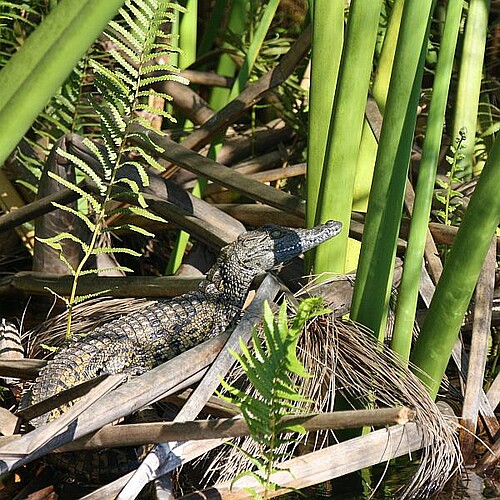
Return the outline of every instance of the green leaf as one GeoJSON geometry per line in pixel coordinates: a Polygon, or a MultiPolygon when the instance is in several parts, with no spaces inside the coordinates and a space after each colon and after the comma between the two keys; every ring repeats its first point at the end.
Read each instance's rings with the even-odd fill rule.
{"type": "Polygon", "coordinates": [[[76,297],[73,304],[77,304],[93,298],[96,298],[104,295],[110,292],[111,291],[110,289],[106,289],[101,291],[84,295],[76,297]]]}
{"type": "Polygon", "coordinates": [[[131,249],[120,247],[113,248],[107,247],[102,247],[100,248],[93,248],[90,253],[93,255],[103,254],[110,253],[123,253],[131,255],[138,257],[140,257],[142,254],[131,249]]]}
{"type": "Polygon", "coordinates": [[[89,202],[92,207],[96,212],[100,212],[101,208],[101,205],[97,199],[90,194],[85,191],[78,186],[52,172],[48,171],[48,175],[55,180],[65,187],[77,193],[81,196],[88,202],[89,202]]]}
{"type": "Polygon", "coordinates": [[[106,229],[109,231],[129,230],[148,237],[153,237],[156,235],[155,234],[139,226],[132,224],[126,223],[128,224],[123,224],[114,226],[110,226],[106,229]]]}

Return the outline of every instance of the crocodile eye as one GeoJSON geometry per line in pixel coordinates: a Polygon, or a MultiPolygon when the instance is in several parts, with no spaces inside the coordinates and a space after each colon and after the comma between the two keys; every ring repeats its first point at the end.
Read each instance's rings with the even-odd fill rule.
{"type": "Polygon", "coordinates": [[[270,236],[273,238],[277,238],[281,237],[282,233],[282,231],[278,229],[274,229],[270,232],[270,236]]]}

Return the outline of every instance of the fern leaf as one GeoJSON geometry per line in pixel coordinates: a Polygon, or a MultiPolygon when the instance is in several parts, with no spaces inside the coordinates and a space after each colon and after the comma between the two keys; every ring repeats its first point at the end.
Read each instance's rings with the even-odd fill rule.
{"type": "Polygon", "coordinates": [[[107,68],[101,64],[94,60],[90,62],[90,63],[95,75],[99,75],[105,85],[102,90],[108,90],[108,87],[112,88],[116,95],[129,96],[129,90],[127,86],[121,81],[117,77],[114,73],[107,68]]]}
{"type": "Polygon", "coordinates": [[[59,258],[66,266],[72,276],[75,276],[76,272],[76,270],[66,257],[62,251],[60,252],[59,253],[59,258]]]}
{"type": "Polygon", "coordinates": [[[167,223],[167,221],[162,217],[152,213],[145,209],[140,207],[130,206],[125,208],[134,215],[138,215],[154,221],[167,223]]]}
{"type": "Polygon", "coordinates": [[[140,255],[142,254],[131,249],[120,247],[113,248],[107,247],[103,247],[99,248],[95,248],[90,251],[90,254],[94,255],[110,253],[122,253],[132,255],[138,257],[142,256],[140,255]]]}
{"type": "Polygon", "coordinates": [[[102,153],[95,143],[87,138],[83,138],[83,143],[93,154],[99,162],[99,164],[103,170],[103,178],[107,180],[111,179],[112,164],[111,164],[109,156],[102,153]]]}
{"type": "Polygon", "coordinates": [[[140,60],[137,56],[137,54],[140,54],[142,50],[142,46],[139,40],[129,32],[126,28],[114,21],[111,21],[108,26],[123,37],[123,41],[133,52],[136,58],[138,63],[140,60]]]}
{"type": "Polygon", "coordinates": [[[48,172],[48,175],[62,185],[73,191],[77,193],[82,197],[89,203],[90,203],[94,210],[98,213],[101,209],[101,205],[97,199],[90,194],[85,191],[78,186],[72,183],[52,172],[48,172]]]}
{"type": "Polygon", "coordinates": [[[91,232],[94,232],[96,228],[96,225],[84,214],[80,211],[78,211],[70,207],[60,204],[56,202],[52,202],[52,205],[77,217],[83,221],[87,226],[91,232]]]}
{"type": "MultiPolygon", "coordinates": [[[[159,131],[151,125],[150,121],[140,115],[136,115],[132,118],[132,122],[140,124],[144,128],[153,132],[160,135],[164,135],[166,134],[160,131],[159,131]]],[[[176,120],[172,117],[170,118],[169,118],[172,123],[176,123],[176,120]]],[[[150,144],[155,144],[150,139],[149,140],[150,144]]],[[[133,135],[140,136],[140,134],[139,134],[135,134],[133,135]]],[[[131,135],[129,135],[130,139],[131,135]]]]}
{"type": "Polygon", "coordinates": [[[139,65],[141,61],[135,50],[134,50],[111,32],[107,30],[106,35],[110,42],[120,49],[134,64],[139,65]]]}
{"type": "Polygon", "coordinates": [[[129,134],[129,137],[138,137],[148,143],[150,147],[159,153],[163,153],[165,151],[164,148],[153,142],[151,138],[148,134],[140,133],[133,133],[129,134]]]}
{"type": "Polygon", "coordinates": [[[133,273],[133,270],[125,266],[117,265],[119,266],[114,266],[110,267],[95,269],[89,269],[81,271],[81,275],[87,275],[94,274],[99,275],[97,274],[113,271],[118,271],[129,272],[133,273]]]}
{"type": "Polygon", "coordinates": [[[135,107],[136,110],[141,110],[146,111],[152,114],[158,115],[164,117],[170,118],[171,114],[164,110],[144,103],[145,104],[137,104],[135,107]]]}
{"type": "MultiPolygon", "coordinates": [[[[143,186],[149,186],[149,177],[143,165],[139,162],[135,161],[127,160],[120,166],[126,166],[128,165],[134,168],[137,172],[140,178],[141,182],[143,186]]],[[[133,147],[127,147],[129,148],[124,148],[124,152],[140,152],[140,149],[133,147]]],[[[119,180],[122,181],[122,179],[119,180]]]]}
{"type": "Polygon", "coordinates": [[[151,16],[153,16],[153,13],[146,4],[143,5],[147,8],[144,9],[137,7],[131,2],[127,2],[127,6],[130,10],[139,24],[141,24],[143,31],[147,30],[151,16]],[[148,16],[148,11],[150,12],[149,17],[148,16]]]}
{"type": "Polygon", "coordinates": [[[57,153],[61,156],[69,160],[95,183],[98,188],[101,195],[104,195],[106,191],[106,187],[101,178],[87,162],[76,156],[58,147],[57,153]]]}
{"type": "Polygon", "coordinates": [[[124,8],[120,9],[120,14],[127,24],[130,29],[127,31],[127,35],[133,37],[136,42],[138,42],[139,52],[143,50],[143,42],[146,38],[149,30],[147,26],[141,26],[141,23],[137,23],[132,17],[124,8]]]}
{"type": "Polygon", "coordinates": [[[139,86],[141,88],[147,87],[155,83],[166,81],[174,81],[178,82],[179,80],[179,76],[177,75],[173,75],[169,73],[170,74],[159,75],[153,76],[146,78],[141,79],[139,86]]]}
{"type": "Polygon", "coordinates": [[[140,91],[137,93],[137,97],[158,97],[163,99],[167,101],[172,101],[172,97],[169,95],[165,93],[156,91],[152,89],[149,89],[145,91],[140,91]]]}
{"type": "Polygon", "coordinates": [[[81,246],[84,251],[87,251],[89,248],[88,244],[84,242],[78,237],[70,233],[66,232],[62,232],[54,236],[46,238],[38,237],[36,238],[40,241],[57,250],[61,251],[62,249],[60,242],[68,239],[73,241],[77,243],[81,246]]]}
{"type": "MultiPolygon", "coordinates": [[[[121,178],[117,180],[117,184],[123,184],[129,187],[132,192],[132,193],[137,194],[140,192],[140,188],[138,183],[134,180],[126,177],[121,177],[121,178]]],[[[123,164],[122,167],[124,166],[123,164]]]]}
{"type": "MultiPolygon", "coordinates": [[[[138,154],[152,167],[160,171],[164,171],[164,168],[154,157],[149,154],[142,148],[135,145],[125,149],[127,151],[132,152],[138,154]]],[[[149,177],[143,166],[137,162],[132,163],[137,169],[142,181],[145,186],[149,185],[149,177]]],[[[131,163],[130,161],[126,163],[131,163]]]]}
{"type": "Polygon", "coordinates": [[[110,52],[110,53],[117,63],[125,70],[126,74],[130,76],[130,80],[134,86],[135,80],[139,77],[139,73],[136,68],[125,59],[118,50],[114,50],[110,52]]]}
{"type": "Polygon", "coordinates": [[[139,226],[132,224],[127,223],[127,224],[118,225],[107,228],[109,230],[117,231],[124,230],[129,230],[148,237],[153,237],[156,235],[155,234],[139,226]]]}
{"type": "Polygon", "coordinates": [[[76,297],[73,303],[75,305],[90,299],[100,297],[112,291],[110,290],[112,289],[108,289],[104,290],[76,297]]]}

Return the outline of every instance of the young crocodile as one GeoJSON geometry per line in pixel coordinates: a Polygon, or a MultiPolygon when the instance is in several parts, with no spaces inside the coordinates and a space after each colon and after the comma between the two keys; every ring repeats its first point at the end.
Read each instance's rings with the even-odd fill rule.
{"type": "MultiPolygon", "coordinates": [[[[97,328],[57,353],[41,372],[30,391],[27,402],[32,405],[79,383],[105,373],[119,373],[124,372],[136,375],[150,369],[188,349],[222,332],[238,320],[249,289],[255,277],[337,235],[343,226],[338,221],[329,221],[310,229],[285,228],[275,225],[267,225],[253,231],[245,232],[234,242],[223,248],[199,289],[169,300],[160,300],[131,315],[126,315],[97,328]]],[[[55,410],[31,422],[36,426],[56,417],[64,410],[55,410]]],[[[78,472],[76,466],[73,474],[78,472]]]]}

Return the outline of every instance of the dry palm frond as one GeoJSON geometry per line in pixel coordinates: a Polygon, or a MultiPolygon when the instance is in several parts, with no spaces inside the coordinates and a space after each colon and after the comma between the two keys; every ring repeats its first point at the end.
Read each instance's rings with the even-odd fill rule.
{"type": "MultiPolygon", "coordinates": [[[[314,402],[306,410],[311,412],[332,411],[336,394],[341,394],[354,408],[406,405],[416,410],[416,421],[421,428],[424,446],[419,457],[420,464],[416,472],[399,493],[401,498],[425,498],[443,487],[461,464],[461,456],[454,423],[443,417],[417,377],[401,363],[396,355],[385,346],[378,343],[372,334],[353,322],[334,320],[333,314],[314,318],[307,326],[299,342],[299,358],[313,378],[301,382],[303,389],[302,394],[314,402]]],[[[206,479],[211,482],[216,475],[218,481],[230,480],[239,472],[250,468],[243,455],[231,446],[222,449],[211,463],[206,479]]],[[[330,444],[333,436],[332,430],[315,434],[313,448],[318,449],[330,444]]],[[[258,452],[251,438],[245,438],[237,445],[251,453],[258,452]]],[[[235,384],[242,374],[235,372],[232,376],[235,384]]],[[[297,445],[295,450],[289,450],[290,455],[297,454],[297,445]]]]}

